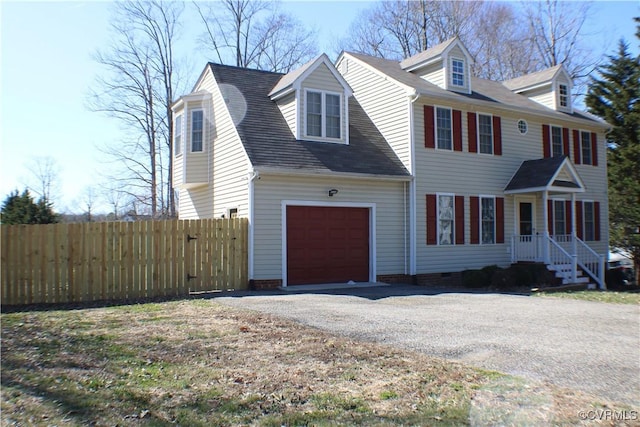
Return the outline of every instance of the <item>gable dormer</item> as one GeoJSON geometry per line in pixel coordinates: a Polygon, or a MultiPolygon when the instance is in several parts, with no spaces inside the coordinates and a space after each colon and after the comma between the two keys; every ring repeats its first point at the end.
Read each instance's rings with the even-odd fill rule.
{"type": "Polygon", "coordinates": [[[447,90],[470,94],[472,90],[471,85],[471,56],[460,40],[456,37],[404,60],[400,64],[401,68],[417,75],[429,82],[447,90]]]}
{"type": "Polygon", "coordinates": [[[352,90],[328,58],[326,54],[322,54],[301,67],[283,76],[269,93],[270,98],[276,103],[297,140],[304,140],[348,144],[349,140],[348,129],[348,99],[352,94],[352,90]]]}
{"type": "Polygon", "coordinates": [[[529,74],[503,82],[503,85],[515,93],[523,95],[545,106],[554,110],[569,113],[573,113],[572,104],[572,95],[571,95],[573,84],[570,76],[562,64],[537,72],[529,74]]]}

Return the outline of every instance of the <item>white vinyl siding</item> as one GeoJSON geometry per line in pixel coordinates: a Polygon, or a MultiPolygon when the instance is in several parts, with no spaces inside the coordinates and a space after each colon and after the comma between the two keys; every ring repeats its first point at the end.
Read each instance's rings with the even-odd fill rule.
{"type": "Polygon", "coordinates": [[[296,96],[295,92],[288,95],[283,98],[276,101],[276,103],[282,114],[293,135],[297,137],[298,136],[297,127],[298,126],[296,114],[297,103],[296,96]]]}
{"type": "Polygon", "coordinates": [[[441,88],[446,89],[446,73],[442,63],[442,61],[437,63],[413,72],[418,75],[425,80],[441,88]]]}
{"type": "MultiPolygon", "coordinates": [[[[404,89],[385,78],[364,64],[344,56],[343,61],[349,61],[348,72],[345,77],[350,86],[354,91],[354,95],[364,110],[404,165],[408,170],[412,171],[409,126],[409,100],[404,89]]],[[[423,122],[415,122],[417,126],[423,122]]]]}
{"type": "Polygon", "coordinates": [[[330,206],[343,206],[348,203],[375,204],[376,220],[375,227],[377,260],[376,267],[376,274],[404,274],[408,260],[408,238],[406,225],[408,218],[405,208],[404,189],[405,183],[332,177],[277,176],[264,174],[259,181],[255,181],[255,205],[260,207],[255,211],[254,224],[255,229],[254,242],[254,279],[259,280],[279,279],[283,277],[282,266],[282,200],[295,200],[311,203],[315,202],[330,206]],[[335,188],[339,190],[338,194],[330,199],[327,195],[327,188],[335,188]]]}

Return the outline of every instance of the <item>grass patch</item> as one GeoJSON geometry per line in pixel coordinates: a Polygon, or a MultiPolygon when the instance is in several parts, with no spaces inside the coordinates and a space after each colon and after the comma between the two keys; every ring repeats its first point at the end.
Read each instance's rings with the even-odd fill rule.
{"type": "MultiPolygon", "coordinates": [[[[271,316],[228,308],[209,300],[188,300],[82,310],[21,312],[2,315],[1,425],[154,425],[224,426],[247,425],[267,426],[392,425],[467,425],[478,420],[491,425],[531,420],[529,412],[519,418],[507,418],[508,411],[492,409],[504,394],[524,408],[553,400],[554,404],[548,408],[555,424],[575,424],[578,411],[590,408],[597,397],[572,393],[569,401],[566,393],[555,391],[540,398],[530,396],[531,386],[513,381],[503,374],[471,368],[407,351],[346,339],[271,316]]],[[[625,408],[604,401],[608,407],[625,408]]]]}
{"type": "Polygon", "coordinates": [[[640,305],[640,293],[636,292],[599,291],[569,291],[565,292],[552,292],[548,293],[542,292],[534,294],[541,297],[569,298],[573,299],[616,304],[627,304],[640,305]]]}

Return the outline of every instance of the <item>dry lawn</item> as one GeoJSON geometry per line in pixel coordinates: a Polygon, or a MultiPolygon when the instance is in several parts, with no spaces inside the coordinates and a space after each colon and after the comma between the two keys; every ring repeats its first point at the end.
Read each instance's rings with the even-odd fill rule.
{"type": "MultiPolygon", "coordinates": [[[[579,411],[626,410],[627,419],[631,409],[587,395],[496,373],[479,370],[412,352],[341,338],[276,317],[224,307],[211,300],[189,300],[91,309],[23,312],[2,314],[2,425],[97,425],[103,426],[149,425],[220,426],[243,425],[278,426],[333,425],[574,425],[582,423],[579,411]]],[[[584,424],[611,425],[634,425],[635,421],[587,420],[584,424]]]]}

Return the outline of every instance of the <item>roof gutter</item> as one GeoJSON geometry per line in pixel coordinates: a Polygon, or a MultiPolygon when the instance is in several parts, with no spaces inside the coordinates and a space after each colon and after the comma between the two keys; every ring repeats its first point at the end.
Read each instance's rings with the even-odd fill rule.
{"type": "Polygon", "coordinates": [[[329,170],[305,169],[289,169],[273,167],[258,167],[254,167],[254,171],[259,174],[259,176],[269,175],[278,176],[297,176],[320,177],[340,177],[353,179],[370,180],[408,182],[413,181],[414,177],[410,175],[396,175],[374,174],[343,172],[338,172],[329,170]]]}

